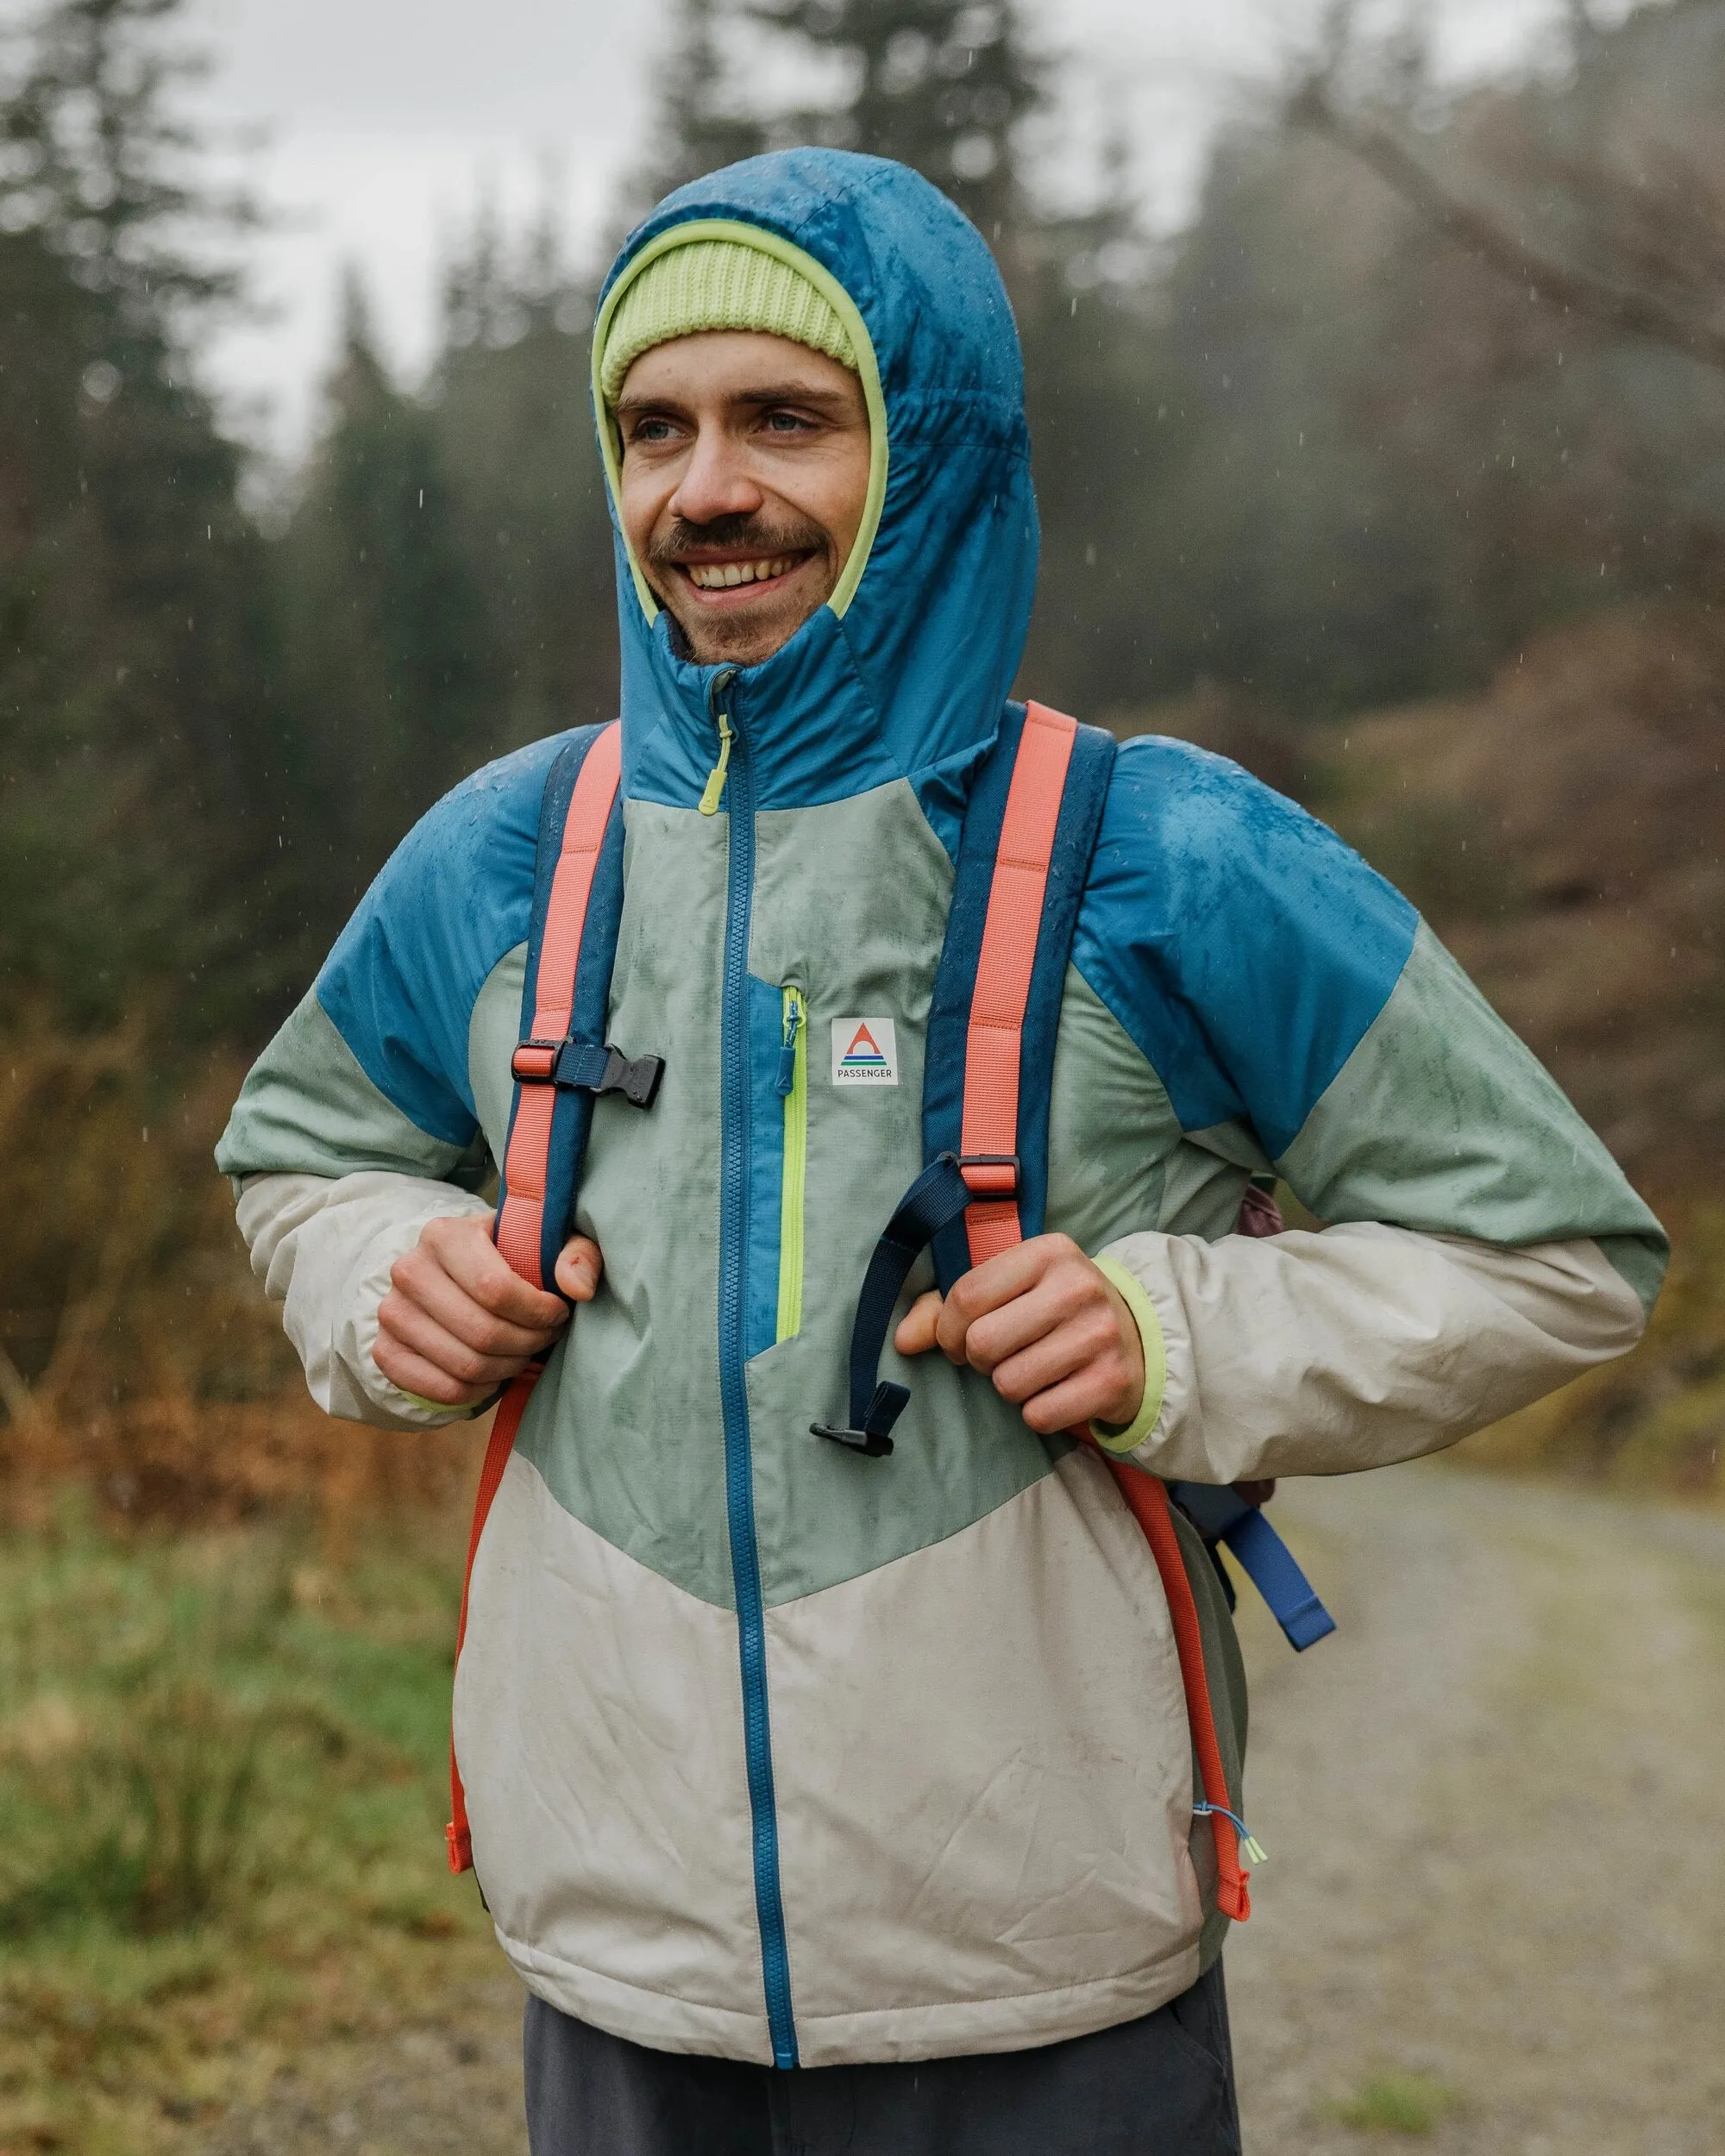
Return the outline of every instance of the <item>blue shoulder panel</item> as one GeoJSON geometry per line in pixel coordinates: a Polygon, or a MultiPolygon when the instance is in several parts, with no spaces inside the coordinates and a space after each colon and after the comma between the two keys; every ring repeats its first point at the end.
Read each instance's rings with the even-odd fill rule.
{"type": "Polygon", "coordinates": [[[1327,827],[1230,761],[1169,737],[1146,736],[1126,742],[1119,754],[1074,947],[1074,963],[1154,1067],[1189,1131],[1245,1117],[1272,1159],[1280,1157],[1387,1000],[1409,956],[1418,921],[1413,906],[1327,827]]]}
{"type": "Polygon", "coordinates": [[[536,847],[541,799],[548,770],[569,736],[561,735],[530,745],[480,769],[445,796],[414,826],[378,875],[330,954],[316,983],[318,1001],[373,1083],[419,1128],[446,1143],[465,1146],[477,1128],[467,1061],[469,1019],[480,989],[501,956],[526,939],[534,896],[536,847]]]}

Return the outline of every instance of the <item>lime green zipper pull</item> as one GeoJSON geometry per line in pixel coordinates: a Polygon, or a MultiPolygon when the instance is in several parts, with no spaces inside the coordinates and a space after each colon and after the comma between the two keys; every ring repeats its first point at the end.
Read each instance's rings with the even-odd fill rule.
{"type": "Polygon", "coordinates": [[[797,1334],[801,1328],[805,1252],[804,1219],[808,1111],[808,1030],[806,1000],[800,988],[787,985],[783,987],[783,1031],[778,1090],[783,1100],[783,1161],[780,1231],[780,1265],[776,1338],[781,1342],[797,1334]]]}
{"type": "Polygon", "coordinates": [[[718,761],[709,776],[699,804],[699,812],[705,816],[712,816],[718,811],[726,779],[733,740],[733,734],[728,712],[721,708],[716,711],[719,738],[719,753],[718,761]]]}
{"type": "Polygon", "coordinates": [[[714,672],[707,689],[708,710],[716,724],[719,745],[718,760],[709,776],[698,805],[699,814],[710,817],[718,812],[726,781],[734,736],[729,712],[723,703],[738,674],[735,667],[721,667],[714,672]]]}

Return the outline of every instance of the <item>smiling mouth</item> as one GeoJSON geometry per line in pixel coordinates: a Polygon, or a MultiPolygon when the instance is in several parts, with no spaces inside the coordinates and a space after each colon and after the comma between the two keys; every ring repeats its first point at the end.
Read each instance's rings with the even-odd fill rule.
{"type": "Polygon", "coordinates": [[[724,592],[747,586],[754,590],[781,580],[811,557],[806,553],[794,553],[748,561],[724,562],[681,562],[677,565],[689,582],[703,594],[724,592]]]}

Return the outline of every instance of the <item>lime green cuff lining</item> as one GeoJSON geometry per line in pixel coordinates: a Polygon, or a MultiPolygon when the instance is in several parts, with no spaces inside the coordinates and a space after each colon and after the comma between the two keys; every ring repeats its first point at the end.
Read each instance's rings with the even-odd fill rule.
{"type": "Polygon", "coordinates": [[[442,1416],[455,1416],[471,1420],[491,1404],[489,1401],[474,1405],[457,1406],[435,1401],[397,1387],[408,1401],[419,1409],[442,1416]]]}
{"type": "Polygon", "coordinates": [[[1149,1438],[1160,1415],[1165,1392],[1167,1368],[1164,1332],[1153,1303],[1141,1282],[1120,1261],[1103,1255],[1093,1261],[1126,1302],[1137,1326],[1142,1346],[1145,1375],[1145,1389],[1138,1413],[1129,1425],[1121,1427],[1093,1421],[1090,1427],[1096,1442],[1112,1455],[1132,1452],[1149,1438]]]}

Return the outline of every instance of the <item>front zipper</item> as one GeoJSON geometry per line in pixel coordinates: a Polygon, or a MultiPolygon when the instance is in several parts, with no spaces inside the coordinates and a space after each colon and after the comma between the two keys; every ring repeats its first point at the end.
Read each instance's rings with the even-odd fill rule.
{"type": "Polygon", "coordinates": [[[783,988],[784,1026],[777,1088],[784,1101],[779,1279],[776,1338],[780,1343],[795,1335],[801,1327],[804,1263],[804,1204],[807,1123],[807,1035],[806,1000],[800,988],[787,985],[783,988]]]}
{"type": "Polygon", "coordinates": [[[721,1086],[721,1204],[719,1268],[719,1363],[725,1457],[726,1504],[738,1630],[746,1774],[750,1802],[755,1894],[762,1955],[763,1986],[775,2066],[789,2069],[798,2064],[781,1883],[767,1683],[763,1603],[753,1504],[750,1434],[744,1372],[751,1081],[748,1018],[748,966],[755,852],[753,777],[746,734],[729,704],[737,669],[720,668],[711,680],[708,706],[718,732],[719,759],[700,801],[701,812],[711,814],[728,785],[728,869],[722,987],[721,1086]]]}

